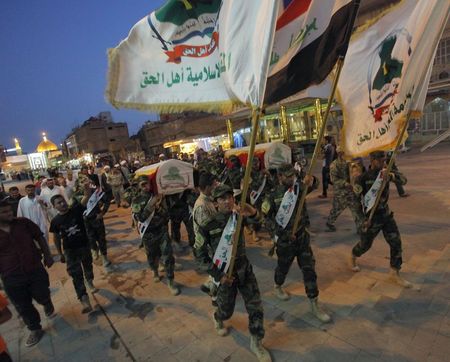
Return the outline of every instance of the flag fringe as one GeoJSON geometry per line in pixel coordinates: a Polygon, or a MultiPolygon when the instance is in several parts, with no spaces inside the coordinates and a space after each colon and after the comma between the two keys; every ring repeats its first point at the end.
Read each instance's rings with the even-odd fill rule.
{"type": "Polygon", "coordinates": [[[356,28],[353,33],[350,41],[352,41],[356,39],[365,31],[370,27],[380,20],[384,16],[398,7],[403,4],[404,0],[402,0],[396,4],[392,4],[378,14],[374,16],[374,17],[367,20],[361,25],[356,28]]]}

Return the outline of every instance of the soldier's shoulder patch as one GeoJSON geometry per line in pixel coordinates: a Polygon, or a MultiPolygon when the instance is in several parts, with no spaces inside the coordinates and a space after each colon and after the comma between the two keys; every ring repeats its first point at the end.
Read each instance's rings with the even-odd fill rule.
{"type": "Polygon", "coordinates": [[[267,215],[269,212],[271,208],[271,204],[269,200],[265,199],[262,204],[261,207],[261,211],[264,212],[262,213],[267,215]]]}

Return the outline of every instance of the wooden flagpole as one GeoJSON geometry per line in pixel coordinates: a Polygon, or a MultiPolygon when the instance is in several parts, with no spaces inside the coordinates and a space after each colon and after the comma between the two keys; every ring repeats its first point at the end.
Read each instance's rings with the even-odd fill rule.
{"type": "Polygon", "coordinates": [[[409,109],[406,118],[405,123],[402,128],[401,132],[397,140],[395,148],[385,171],[388,176],[383,178],[381,186],[377,194],[374,205],[371,209],[367,223],[365,227],[367,229],[370,225],[375,212],[381,199],[382,194],[384,189],[389,181],[389,175],[390,173],[400,146],[402,142],[403,138],[408,126],[410,118],[413,110],[409,109]]]}
{"type": "MultiPolygon", "coordinates": [[[[344,61],[344,56],[340,56],[337,61],[336,66],[336,73],[333,81],[331,93],[328,99],[327,107],[320,127],[312,158],[307,171],[306,176],[312,176],[312,170],[316,162],[319,152],[320,147],[320,143],[324,135],[329,114],[330,114],[331,107],[335,94],[338,82],[340,76],[344,61]]],[[[302,193],[295,217],[291,236],[294,237],[296,233],[301,219],[301,215],[304,203],[306,198],[308,187],[304,187],[302,193]]]]}
{"type": "MultiPolygon", "coordinates": [[[[248,153],[248,157],[243,182],[240,205],[242,211],[245,206],[248,192],[253,161],[257,135],[258,135],[259,124],[259,120],[261,112],[260,108],[256,107],[252,107],[252,129],[250,143],[250,147],[248,153]]],[[[241,213],[238,216],[236,230],[233,237],[232,252],[229,269],[228,270],[227,275],[230,279],[234,269],[235,259],[237,251],[237,247],[239,240],[243,221],[243,217],[241,213]]]]}

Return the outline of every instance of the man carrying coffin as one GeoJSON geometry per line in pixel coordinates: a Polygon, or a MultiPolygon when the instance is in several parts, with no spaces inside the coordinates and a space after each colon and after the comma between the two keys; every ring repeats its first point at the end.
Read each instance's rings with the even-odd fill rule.
{"type": "Polygon", "coordinates": [[[217,211],[206,224],[200,227],[204,242],[195,253],[200,263],[209,264],[208,272],[219,285],[217,293],[217,309],[214,314],[213,319],[216,332],[221,336],[225,336],[228,331],[223,322],[231,317],[234,311],[237,294],[238,290],[244,301],[249,317],[249,329],[251,336],[250,348],[260,361],[272,361],[269,352],[263,347],[262,342],[265,333],[263,325],[263,311],[259,289],[252,267],[246,255],[244,238],[241,230],[237,246],[234,268],[231,277],[226,276],[231,258],[231,246],[236,228],[239,211],[244,216],[243,225],[260,222],[257,210],[246,203],[244,210],[236,206],[232,188],[226,185],[218,185],[212,192],[212,197],[216,205],[217,211]],[[208,247],[212,249],[214,255],[211,259],[208,247]]]}
{"type": "Polygon", "coordinates": [[[158,271],[159,262],[160,258],[164,265],[168,282],[168,287],[171,293],[176,296],[181,292],[174,282],[174,270],[175,260],[173,254],[172,246],[168,231],[169,216],[166,201],[163,195],[153,193],[148,179],[144,178],[139,183],[140,193],[133,199],[131,208],[134,216],[138,222],[138,229],[147,257],[149,265],[153,273],[153,278],[155,282],[160,282],[160,277],[158,271]]]}

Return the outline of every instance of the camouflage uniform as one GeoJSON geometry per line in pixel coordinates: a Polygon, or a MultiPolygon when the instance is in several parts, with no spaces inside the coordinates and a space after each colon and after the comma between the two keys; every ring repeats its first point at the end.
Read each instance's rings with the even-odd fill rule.
{"type": "Polygon", "coordinates": [[[358,231],[360,230],[364,217],[360,200],[358,195],[356,195],[350,182],[349,165],[345,160],[338,158],[331,163],[330,172],[331,180],[333,184],[334,192],[333,202],[331,211],[327,220],[327,224],[335,226],[334,225],[339,215],[348,207],[352,213],[358,231]]]}
{"type": "MultiPolygon", "coordinates": [[[[299,187],[298,193],[297,204],[293,212],[288,224],[284,229],[276,222],[275,217],[280,207],[284,194],[290,188],[280,183],[267,194],[262,205],[262,211],[266,219],[265,224],[271,234],[276,236],[277,240],[276,245],[276,251],[278,259],[274,277],[275,284],[279,286],[283,285],[288,272],[295,258],[303,274],[304,283],[307,296],[311,299],[316,298],[319,293],[317,283],[317,276],[315,270],[315,259],[310,244],[310,235],[306,228],[309,224],[309,219],[307,211],[306,204],[304,204],[300,223],[296,234],[294,240],[290,240],[295,217],[298,207],[304,184],[298,181],[295,184],[299,187]]],[[[310,192],[318,186],[318,180],[314,176],[314,182],[307,192],[310,192]]],[[[290,172],[294,172],[293,166],[290,172]]],[[[280,169],[279,172],[285,172],[280,169]]]]}
{"type": "Polygon", "coordinates": [[[205,158],[198,162],[196,166],[196,167],[199,172],[199,173],[206,172],[213,174],[211,175],[219,176],[221,172],[221,169],[217,163],[210,159],[206,157],[205,158]]]}
{"type": "Polygon", "coordinates": [[[133,199],[138,195],[140,191],[138,185],[136,181],[130,180],[130,185],[124,192],[124,198],[129,205],[131,205],[133,199]]]}
{"type": "Polygon", "coordinates": [[[145,222],[154,211],[154,215],[142,238],[149,265],[154,273],[158,273],[159,259],[161,258],[165,267],[167,277],[170,281],[174,279],[174,267],[175,261],[173,254],[171,242],[168,233],[168,225],[169,217],[166,203],[164,198],[158,207],[152,206],[148,203],[152,195],[142,190],[132,201],[132,212],[140,222],[145,222]]]}
{"type": "Polygon", "coordinates": [[[204,242],[204,239],[200,231],[200,228],[205,226],[211,219],[215,215],[217,211],[213,203],[212,198],[202,193],[201,192],[194,205],[193,212],[193,226],[195,238],[194,250],[195,249],[201,248],[204,242]]]}
{"type": "MultiPolygon", "coordinates": [[[[389,182],[383,191],[378,207],[375,212],[370,226],[367,231],[362,231],[360,241],[353,247],[352,252],[353,256],[359,257],[370,249],[375,238],[381,230],[384,237],[390,248],[390,264],[393,269],[400,270],[402,263],[402,246],[400,234],[392,212],[390,210],[388,205],[389,193],[389,182]]],[[[362,197],[369,191],[378,175],[379,171],[370,169],[356,180],[356,183],[362,187],[362,197]]],[[[403,175],[397,171],[393,171],[390,176],[390,182],[398,182],[405,186],[407,180],[403,175]]]]}
{"type": "Polygon", "coordinates": [[[184,224],[188,235],[189,245],[193,248],[195,241],[193,222],[190,211],[194,205],[197,197],[196,193],[192,190],[185,190],[184,192],[166,196],[166,200],[169,212],[169,218],[171,222],[171,240],[179,244],[181,241],[181,235],[180,230],[182,221],[184,224]]]}
{"type": "MultiPolygon", "coordinates": [[[[215,321],[224,321],[230,319],[234,311],[237,293],[239,291],[244,301],[249,317],[249,330],[252,335],[262,338],[265,332],[263,325],[264,314],[259,290],[256,278],[253,272],[252,266],[246,256],[244,238],[241,230],[239,242],[238,241],[235,263],[233,273],[234,282],[230,285],[226,284],[220,284],[217,293],[217,303],[218,307],[214,315],[215,321]]],[[[208,247],[209,246],[214,254],[218,246],[223,231],[232,213],[225,214],[218,212],[200,229],[205,242],[200,248],[196,249],[196,256],[200,263],[208,266],[208,273],[213,277],[216,282],[219,282],[224,274],[212,261],[208,247]]],[[[213,191],[214,195],[219,195],[225,189],[225,193],[232,193],[232,189],[222,184],[213,191]]],[[[244,218],[244,224],[254,223],[259,221],[257,217],[251,218],[244,218]]]]}
{"type": "MultiPolygon", "coordinates": [[[[96,252],[100,251],[103,256],[107,256],[107,247],[106,234],[103,216],[108,210],[110,205],[108,197],[104,200],[102,198],[88,216],[84,216],[84,221],[89,242],[91,249],[96,252]]],[[[74,202],[80,203],[82,198],[84,197],[84,189],[83,182],[85,181],[85,177],[79,175],[74,187],[74,192],[72,197],[74,202]]]]}

